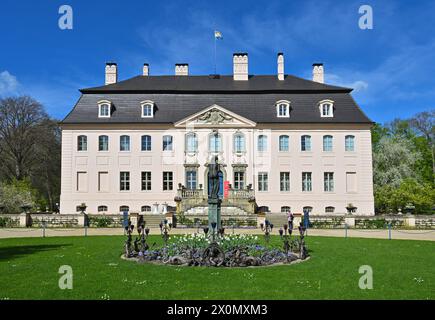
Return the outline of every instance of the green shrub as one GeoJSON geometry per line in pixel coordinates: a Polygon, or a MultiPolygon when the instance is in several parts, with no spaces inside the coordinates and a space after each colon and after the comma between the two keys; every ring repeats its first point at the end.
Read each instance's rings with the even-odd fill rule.
{"type": "Polygon", "coordinates": [[[97,227],[99,228],[103,228],[108,227],[114,224],[114,220],[111,218],[103,216],[99,217],[88,217],[89,226],[97,227]]]}

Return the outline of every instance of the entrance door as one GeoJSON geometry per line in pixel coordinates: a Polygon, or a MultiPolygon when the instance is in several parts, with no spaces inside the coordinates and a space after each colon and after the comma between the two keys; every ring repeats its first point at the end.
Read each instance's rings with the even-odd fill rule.
{"type": "MultiPolygon", "coordinates": [[[[218,172],[219,178],[219,198],[223,198],[224,189],[223,182],[223,175],[222,171],[220,171],[218,172]]],[[[211,189],[211,182],[208,176],[208,195],[210,195],[211,189]]]]}

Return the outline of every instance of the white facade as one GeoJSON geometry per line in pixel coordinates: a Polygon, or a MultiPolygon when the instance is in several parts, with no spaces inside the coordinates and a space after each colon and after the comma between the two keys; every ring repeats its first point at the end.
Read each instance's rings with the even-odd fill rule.
{"type": "MultiPolygon", "coordinates": [[[[77,206],[84,202],[88,205],[87,213],[98,213],[98,206],[106,206],[108,214],[120,212],[120,206],[128,206],[131,212],[141,212],[144,206],[167,204],[173,206],[179,183],[186,185],[186,171],[196,171],[196,188],[201,184],[207,189],[207,164],[213,155],[217,154],[222,165],[223,179],[235,186],[235,171],[245,170],[244,185],[252,184],[258,206],[268,206],[271,212],[281,212],[285,206],[291,207],[292,212],[299,213],[306,207],[312,207],[312,214],[346,213],[345,207],[350,203],[357,207],[357,213],[363,215],[374,215],[374,205],[372,179],[372,161],[370,125],[364,124],[257,124],[227,110],[222,106],[212,106],[171,126],[143,124],[86,124],[64,125],[62,132],[62,166],[61,213],[75,213],[77,206]],[[186,152],[186,136],[188,132],[196,134],[198,141],[198,152],[186,152]],[[222,138],[222,150],[216,153],[210,151],[210,136],[217,132],[222,138]],[[222,122],[212,124],[203,121],[205,115],[211,111],[226,117],[222,122]],[[234,149],[234,135],[241,132],[244,137],[245,151],[238,153],[234,149]],[[142,190],[142,172],[151,172],[151,190],[142,190]],[[163,172],[172,172],[172,190],[163,190],[163,172]],[[151,136],[151,151],[141,151],[141,138],[144,134],[151,136]],[[121,190],[120,172],[129,172],[129,190],[121,190]],[[130,151],[120,151],[120,136],[130,136],[130,151]],[[311,136],[311,151],[301,151],[301,136],[311,136]],[[302,173],[311,173],[311,190],[303,191],[302,173]],[[172,151],[163,151],[163,136],[173,136],[172,151]],[[108,136],[108,151],[99,151],[99,138],[102,134],[108,136]],[[345,151],[345,136],[353,136],[354,151],[345,151]],[[288,136],[288,150],[280,151],[279,142],[283,135],[288,136]],[[259,174],[264,178],[267,173],[267,190],[259,191],[259,174]],[[86,150],[78,151],[78,136],[86,136],[86,150]],[[281,187],[281,173],[289,173],[289,191],[285,183],[281,187]],[[259,135],[263,135],[263,151],[259,151],[259,135]],[[326,149],[332,151],[324,151],[324,136],[332,136],[326,142],[326,149]]],[[[305,187],[310,184],[306,179],[305,187]]]]}

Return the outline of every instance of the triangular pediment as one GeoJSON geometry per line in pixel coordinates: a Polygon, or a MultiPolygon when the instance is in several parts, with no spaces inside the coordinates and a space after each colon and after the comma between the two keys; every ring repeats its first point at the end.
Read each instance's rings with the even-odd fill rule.
{"type": "Polygon", "coordinates": [[[231,111],[228,110],[218,105],[214,104],[198,112],[175,123],[175,127],[183,127],[187,126],[204,127],[255,127],[256,123],[231,111]]]}

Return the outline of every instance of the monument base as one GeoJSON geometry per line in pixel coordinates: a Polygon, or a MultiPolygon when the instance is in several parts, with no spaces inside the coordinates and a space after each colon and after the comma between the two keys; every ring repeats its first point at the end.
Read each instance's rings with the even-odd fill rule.
{"type": "Polygon", "coordinates": [[[222,227],[221,224],[221,204],[222,200],[218,198],[216,199],[212,198],[208,198],[208,224],[209,230],[212,230],[211,222],[216,222],[216,230],[218,230],[222,227]]]}

